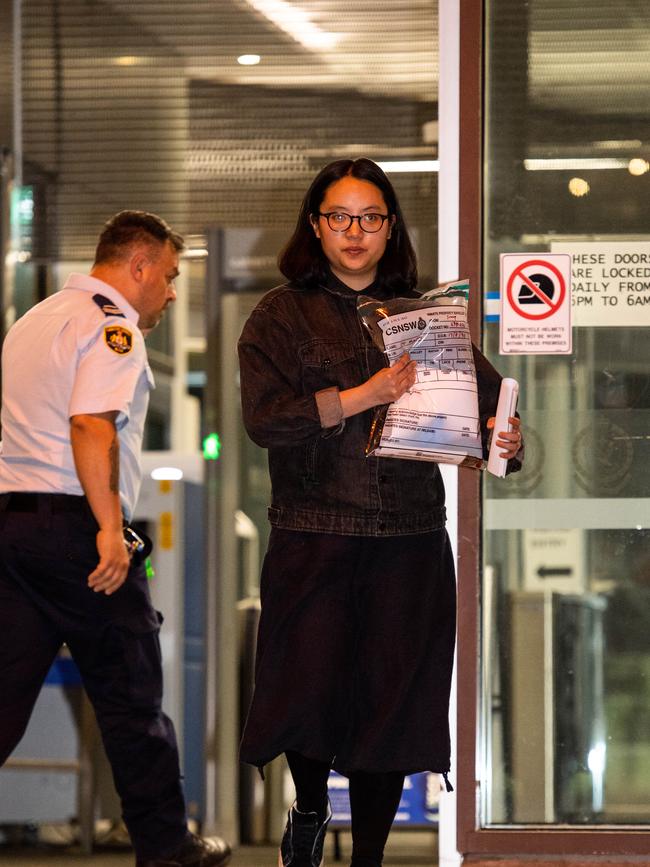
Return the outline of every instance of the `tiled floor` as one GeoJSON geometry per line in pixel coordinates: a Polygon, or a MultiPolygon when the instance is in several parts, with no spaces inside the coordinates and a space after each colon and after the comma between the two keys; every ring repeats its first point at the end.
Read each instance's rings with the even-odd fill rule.
{"type": "MultiPolygon", "coordinates": [[[[92,856],[83,856],[75,847],[47,846],[24,845],[16,848],[0,847],[0,866],[5,867],[133,867],[133,855],[128,852],[97,851],[92,856]]],[[[411,867],[432,867],[437,863],[435,835],[431,833],[407,832],[397,832],[392,835],[387,847],[384,867],[396,867],[400,865],[411,867]]],[[[233,855],[230,867],[277,867],[277,847],[254,847],[240,847],[233,855]]],[[[350,844],[349,835],[341,834],[342,861],[336,862],[333,857],[334,841],[331,834],[327,842],[326,867],[345,867],[349,862],[350,844]]]]}

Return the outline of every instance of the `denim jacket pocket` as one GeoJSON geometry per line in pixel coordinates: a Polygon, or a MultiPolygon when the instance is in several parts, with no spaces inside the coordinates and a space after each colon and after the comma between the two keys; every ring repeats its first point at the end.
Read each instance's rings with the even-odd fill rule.
{"type": "Polygon", "coordinates": [[[360,374],[353,345],[350,341],[338,339],[314,339],[302,344],[299,352],[303,373],[303,386],[306,393],[318,391],[328,387],[334,386],[345,389],[358,385],[360,381],[360,374]]]}

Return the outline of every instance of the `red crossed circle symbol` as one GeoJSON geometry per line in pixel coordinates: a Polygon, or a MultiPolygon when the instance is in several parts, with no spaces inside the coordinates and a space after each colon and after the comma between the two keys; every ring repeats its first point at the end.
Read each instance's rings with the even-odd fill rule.
{"type": "Polygon", "coordinates": [[[512,307],[517,314],[528,320],[541,320],[549,317],[558,311],[562,304],[566,295],[566,284],[563,276],[557,267],[544,260],[530,260],[521,264],[512,272],[507,285],[507,297],[512,307]],[[559,296],[555,302],[522,272],[531,267],[541,267],[550,270],[557,279],[559,290],[559,296]],[[516,280],[520,280],[538,297],[545,307],[541,312],[536,314],[525,312],[513,297],[513,285],[516,280]]]}

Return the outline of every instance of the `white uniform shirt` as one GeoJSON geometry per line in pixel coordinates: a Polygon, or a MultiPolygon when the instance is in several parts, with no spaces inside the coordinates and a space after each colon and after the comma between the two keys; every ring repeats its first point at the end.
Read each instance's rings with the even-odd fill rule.
{"type": "Polygon", "coordinates": [[[2,440],[0,444],[0,493],[14,491],[84,494],[75,470],[70,438],[70,418],[75,415],[118,411],[117,424],[120,449],[120,497],[125,517],[131,517],[139,491],[141,478],[140,461],[144,424],[153,377],[147,361],[144,337],[137,326],[138,314],[116,289],[97,279],[79,274],[72,274],[62,289],[30,310],[14,324],[5,338],[2,354],[2,440]],[[99,294],[113,303],[99,305],[93,298],[99,294]]]}

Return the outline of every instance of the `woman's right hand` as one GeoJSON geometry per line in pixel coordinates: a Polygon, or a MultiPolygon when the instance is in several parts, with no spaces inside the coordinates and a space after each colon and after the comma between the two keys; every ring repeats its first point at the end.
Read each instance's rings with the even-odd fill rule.
{"type": "Polygon", "coordinates": [[[389,367],[381,370],[372,376],[365,384],[371,398],[371,406],[374,406],[391,403],[398,399],[414,385],[416,380],[416,362],[410,359],[409,353],[405,353],[389,367]]]}
{"type": "Polygon", "coordinates": [[[361,385],[340,392],[340,397],[344,419],[377,406],[391,403],[399,398],[414,385],[416,378],[416,362],[411,360],[408,353],[404,353],[394,364],[379,371],[361,385]]]}

